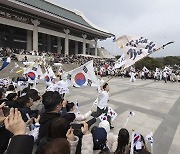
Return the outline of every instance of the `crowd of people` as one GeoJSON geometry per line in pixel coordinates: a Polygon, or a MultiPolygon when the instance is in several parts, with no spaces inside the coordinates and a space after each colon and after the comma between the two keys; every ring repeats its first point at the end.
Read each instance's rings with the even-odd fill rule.
{"type": "MultiPolygon", "coordinates": [[[[79,55],[66,55],[58,53],[47,52],[39,51],[40,52],[32,51],[27,51],[23,49],[0,48],[0,57],[6,57],[7,55],[11,55],[12,60],[17,60],[17,58],[15,54],[18,54],[25,55],[25,57],[22,61],[28,61],[26,55],[34,55],[41,56],[45,56],[48,62],[52,67],[54,63],[70,64],[74,64],[73,63],[79,66],[80,66],[86,63],[91,60],[93,60],[94,71],[96,75],[100,75],[101,77],[110,76],[130,77],[132,73],[131,69],[115,69],[114,64],[116,60],[115,58],[107,59],[109,58],[98,58],[90,57],[79,55]]],[[[163,80],[166,82],[169,81],[176,82],[180,82],[180,71],[171,69],[166,70],[158,68],[159,69],[153,70],[143,70],[133,69],[133,74],[136,80],[137,78],[142,79],[152,79],[160,81],[163,80]]],[[[57,67],[53,67],[55,72],[57,71],[57,67]]]]}
{"type": "MultiPolygon", "coordinates": [[[[86,114],[82,114],[75,109],[77,103],[65,100],[63,95],[56,91],[45,91],[41,97],[37,90],[29,86],[18,92],[17,88],[11,84],[2,86],[0,90],[0,153],[13,154],[32,154],[32,150],[37,154],[81,154],[94,154],[98,153],[105,154],[123,154],[130,153],[131,144],[129,131],[125,128],[120,128],[119,133],[115,135],[110,130],[114,128],[111,123],[111,119],[100,122],[99,125],[93,126],[97,122],[97,118],[103,113],[107,113],[109,85],[105,83],[98,88],[99,94],[99,101],[97,105],[97,111],[89,110],[86,114]]],[[[142,146],[139,148],[133,144],[134,153],[150,153],[147,148],[146,143],[143,136],[141,134],[138,141],[142,146]]]]}
{"type": "MultiPolygon", "coordinates": [[[[103,154],[128,154],[132,149],[132,145],[134,153],[143,154],[150,154],[144,138],[140,133],[138,137],[137,145],[133,142],[131,145],[130,134],[126,128],[120,128],[118,134],[114,134],[110,131],[114,128],[111,118],[108,114],[109,87],[108,83],[102,83],[98,90],[99,94],[96,112],[91,108],[87,113],[83,114],[76,110],[77,103],[65,100],[65,93],[69,90],[61,90],[64,88],[60,88],[63,84],[61,78],[57,87],[57,83],[56,85],[53,77],[50,85],[47,85],[46,91],[40,95],[37,89],[32,88],[30,84],[25,88],[18,91],[17,87],[9,82],[7,85],[1,85],[0,90],[0,153],[13,154],[25,154],[23,153],[31,154],[34,150],[34,153],[39,154],[94,154],[98,153],[103,154]],[[108,117],[97,125],[97,118],[103,114],[108,117]]],[[[96,75],[105,76],[111,76],[130,77],[130,81],[133,82],[138,78],[143,80],[150,79],[157,81],[163,80],[165,81],[180,82],[180,72],[168,69],[156,69],[155,71],[145,70],[136,70],[132,68],[128,70],[114,69],[114,59],[106,59],[87,57],[80,55],[63,55],[55,53],[46,53],[47,56],[53,58],[48,61],[50,65],[52,62],[56,62],[64,64],[70,64],[74,63],[80,66],[91,60],[94,62],[94,71],[96,75]]],[[[9,55],[13,56],[14,53],[19,54],[41,55],[45,56],[45,53],[29,52],[12,49],[3,49],[1,51],[3,57],[9,55]]]]}

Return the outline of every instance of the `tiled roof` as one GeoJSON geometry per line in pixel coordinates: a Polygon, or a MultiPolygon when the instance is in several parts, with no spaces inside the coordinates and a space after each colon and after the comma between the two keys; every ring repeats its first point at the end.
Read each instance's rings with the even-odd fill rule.
{"type": "Polygon", "coordinates": [[[43,0],[14,0],[25,4],[39,9],[43,11],[45,11],[54,15],[56,15],[63,18],[70,20],[77,23],[81,24],[90,28],[95,28],[93,27],[86,22],[82,17],[78,15],[74,12],[72,11],[59,6],[55,5],[43,0]]]}

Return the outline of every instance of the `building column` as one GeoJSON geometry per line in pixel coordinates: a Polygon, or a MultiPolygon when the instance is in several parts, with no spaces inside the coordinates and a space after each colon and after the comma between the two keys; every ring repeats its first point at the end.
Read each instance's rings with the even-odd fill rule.
{"type": "Polygon", "coordinates": [[[36,20],[32,20],[30,21],[34,24],[33,29],[33,50],[38,51],[38,26],[40,23],[40,21],[36,20]]]}
{"type": "Polygon", "coordinates": [[[82,35],[83,39],[83,54],[86,54],[86,39],[87,35],[85,34],[82,35]]]}
{"type": "Polygon", "coordinates": [[[71,32],[70,31],[69,29],[64,29],[65,35],[66,33],[65,40],[65,55],[69,55],[69,35],[67,35],[71,32]]]}
{"type": "Polygon", "coordinates": [[[59,37],[57,37],[57,53],[60,53],[61,54],[62,47],[61,44],[61,38],[59,37]]]}
{"type": "Polygon", "coordinates": [[[97,40],[99,39],[95,38],[95,56],[98,56],[97,51],[97,40]]]}
{"type": "Polygon", "coordinates": [[[27,30],[27,47],[26,45],[27,49],[26,47],[27,51],[32,51],[32,32],[29,30],[27,30]]]}
{"type": "Polygon", "coordinates": [[[42,32],[42,50],[45,51],[46,51],[46,34],[43,34],[42,32]]]}
{"type": "Polygon", "coordinates": [[[51,35],[47,35],[47,51],[50,52],[51,52],[51,48],[52,50],[51,45],[51,35]]]}
{"type": "Polygon", "coordinates": [[[78,54],[78,43],[79,42],[75,41],[75,54],[78,54]]]}

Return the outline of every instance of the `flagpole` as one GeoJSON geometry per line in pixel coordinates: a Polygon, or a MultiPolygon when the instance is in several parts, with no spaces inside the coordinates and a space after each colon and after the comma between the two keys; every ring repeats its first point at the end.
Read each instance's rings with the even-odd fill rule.
{"type": "Polygon", "coordinates": [[[125,123],[124,128],[125,128],[128,122],[129,118],[129,115],[125,123]]]}
{"type": "Polygon", "coordinates": [[[153,154],[153,143],[151,143],[151,154],[153,154]]]}
{"type": "Polygon", "coordinates": [[[112,77],[105,82],[105,83],[109,82],[113,77],[112,77]]]}
{"type": "MultiPolygon", "coordinates": [[[[151,141],[151,154],[153,154],[153,141],[151,141]]],[[[153,139],[153,133],[151,131],[151,135],[153,139]]]]}
{"type": "Polygon", "coordinates": [[[132,128],[132,132],[131,143],[131,149],[130,154],[133,154],[134,150],[134,130],[132,128]]]}

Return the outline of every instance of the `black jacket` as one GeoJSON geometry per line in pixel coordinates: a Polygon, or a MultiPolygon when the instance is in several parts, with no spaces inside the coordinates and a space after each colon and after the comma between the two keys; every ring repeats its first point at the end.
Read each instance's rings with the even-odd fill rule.
{"type": "Polygon", "coordinates": [[[16,135],[18,136],[13,136],[7,149],[7,150],[6,154],[32,154],[34,139],[32,136],[26,135],[16,135]]]}
{"type": "Polygon", "coordinates": [[[71,113],[71,114],[66,112],[63,108],[62,112],[64,113],[50,113],[45,111],[41,116],[40,120],[39,124],[40,122],[40,127],[39,131],[38,142],[39,142],[41,138],[46,137],[48,136],[48,132],[50,124],[51,124],[52,120],[56,119],[54,118],[62,117],[66,119],[70,122],[71,122],[75,119],[75,115],[71,113]],[[64,114],[65,113],[67,114],[64,114]]]}
{"type": "Polygon", "coordinates": [[[6,127],[0,127],[0,154],[3,154],[4,152],[7,148],[9,142],[9,138],[10,139],[12,135],[9,131],[4,128],[6,127]]]}

